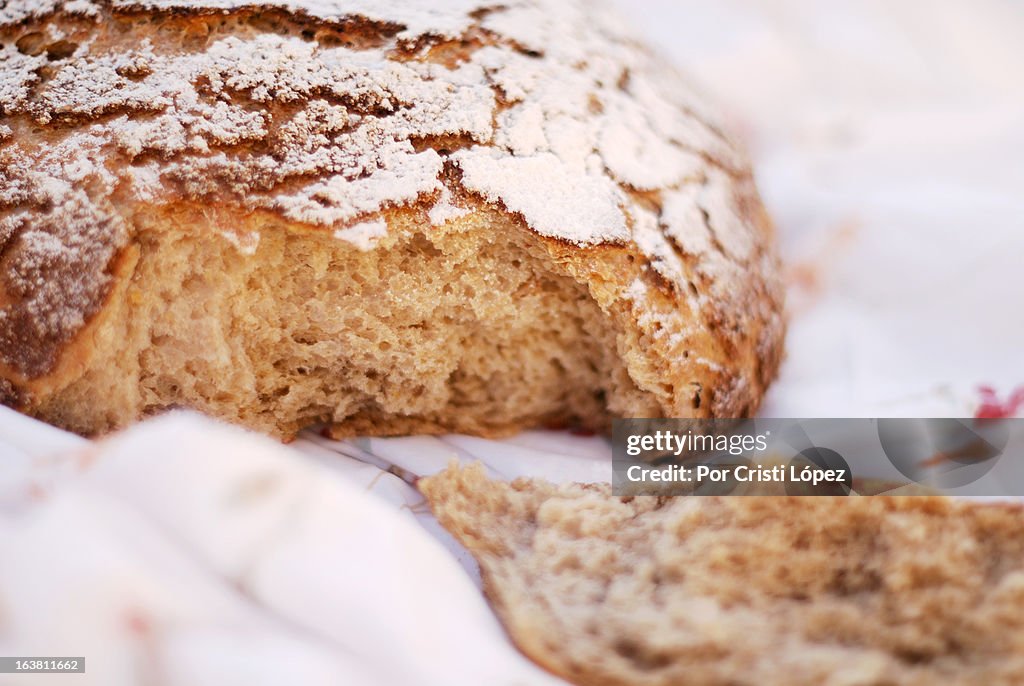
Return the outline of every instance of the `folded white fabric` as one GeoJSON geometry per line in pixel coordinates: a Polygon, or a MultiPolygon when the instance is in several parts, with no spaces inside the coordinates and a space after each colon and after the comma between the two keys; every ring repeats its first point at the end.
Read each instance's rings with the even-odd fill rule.
{"type": "MultiPolygon", "coordinates": [[[[176,413],[148,422],[107,440],[78,448],[74,460],[80,470],[1,518],[0,604],[6,614],[0,654],[86,656],[86,681],[106,686],[158,682],[162,684],[399,684],[403,685],[562,684],[531,664],[511,646],[474,584],[445,548],[413,520],[306,455],[272,441],[189,414],[176,413]]],[[[13,450],[13,441],[0,433],[0,450],[13,450]]],[[[45,675],[31,675],[25,683],[46,683],[45,675]]]]}

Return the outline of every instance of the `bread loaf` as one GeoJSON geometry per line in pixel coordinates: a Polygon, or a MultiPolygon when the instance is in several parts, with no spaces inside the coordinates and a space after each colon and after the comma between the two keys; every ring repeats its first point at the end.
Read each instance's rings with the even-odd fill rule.
{"type": "Polygon", "coordinates": [[[347,0],[8,0],[0,9],[0,395],[6,404],[84,434],[103,432],[168,407],[187,406],[284,437],[313,422],[333,423],[340,434],[457,431],[488,435],[537,424],[577,424],[602,430],[614,416],[738,416],[753,413],[778,366],[784,326],[773,234],[744,155],[685,81],[623,29],[619,18],[600,3],[539,0],[526,2],[347,0]]]}
{"type": "Polygon", "coordinates": [[[1021,684],[1024,680],[1024,512],[1019,505],[977,505],[937,496],[819,497],[749,496],[614,499],[606,486],[555,486],[541,481],[521,480],[509,484],[488,480],[480,465],[462,469],[454,468],[419,482],[436,516],[479,561],[487,595],[517,646],[540,664],[579,686],[746,685],[809,686],[927,684],[1021,684]]]}

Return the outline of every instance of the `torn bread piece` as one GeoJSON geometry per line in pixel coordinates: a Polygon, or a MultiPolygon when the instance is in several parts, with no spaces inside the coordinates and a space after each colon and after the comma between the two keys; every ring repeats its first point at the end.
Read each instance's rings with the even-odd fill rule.
{"type": "Polygon", "coordinates": [[[613,497],[606,485],[555,485],[525,478],[508,484],[488,479],[480,465],[450,469],[418,483],[437,517],[479,561],[487,595],[512,638],[524,653],[557,675],[582,686],[740,685],[1019,684],[1024,678],[1024,511],[1019,505],[967,503],[940,497],[613,497]]]}

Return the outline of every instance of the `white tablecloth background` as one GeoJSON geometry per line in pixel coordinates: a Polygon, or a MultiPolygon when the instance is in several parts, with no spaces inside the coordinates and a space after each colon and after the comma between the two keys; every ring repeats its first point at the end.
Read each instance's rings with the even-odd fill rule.
{"type": "Polygon", "coordinates": [[[817,288],[795,285],[789,296],[793,313],[786,364],[763,412],[773,416],[962,416],[973,411],[978,384],[993,385],[1004,394],[1024,379],[1024,4],[1010,1],[911,0],[846,2],[839,0],[649,0],[621,3],[642,31],[716,96],[751,150],[762,194],[778,226],[784,255],[806,283],[808,272],[817,288]]]}
{"type": "MultiPolygon", "coordinates": [[[[145,425],[107,443],[108,456],[97,459],[90,443],[0,409],[0,654],[86,655],[85,677],[0,675],[0,683],[203,684],[556,684],[513,650],[479,595],[474,565],[429,515],[416,491],[401,478],[434,473],[452,459],[482,459],[495,475],[597,480],[610,478],[605,441],[537,431],[498,443],[468,437],[377,439],[338,443],[309,434],[287,448],[182,414],[145,425]]],[[[979,383],[1005,393],[1024,380],[1024,7],[1015,1],[620,0],[637,28],[718,98],[729,121],[749,148],[791,272],[789,356],[763,410],[771,416],[964,416],[975,411],[979,383]]]]}

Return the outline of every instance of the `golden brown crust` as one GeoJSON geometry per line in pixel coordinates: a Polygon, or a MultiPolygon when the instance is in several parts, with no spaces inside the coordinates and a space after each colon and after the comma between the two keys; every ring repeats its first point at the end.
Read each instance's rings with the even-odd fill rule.
{"type": "MultiPolygon", "coordinates": [[[[124,268],[146,247],[146,217],[201,205],[188,230],[216,236],[223,250],[253,255],[269,229],[301,243],[320,231],[357,250],[386,250],[442,226],[457,227],[469,213],[498,209],[545,247],[547,269],[583,287],[606,318],[625,376],[613,385],[634,390],[608,396],[610,414],[726,416],[753,413],[778,366],[783,332],[781,295],[771,226],[757,196],[747,162],[681,80],[623,31],[603,6],[540,2],[497,8],[466,0],[448,0],[427,12],[410,3],[234,2],[230,0],[77,0],[57,4],[17,0],[0,11],[0,366],[4,401],[89,431],[131,420],[118,412],[153,411],[166,404],[199,402],[192,396],[131,401],[104,421],[68,418],[69,404],[110,351],[96,349],[97,341],[120,338],[109,328],[130,318],[140,270],[124,268]],[[414,220],[417,230],[395,230],[414,220]],[[105,307],[121,313],[98,318],[105,307]]],[[[369,406],[344,410],[324,408],[273,423],[278,432],[291,433],[300,421],[374,417],[386,432],[389,412],[369,406]]],[[[450,408],[437,407],[433,420],[420,415],[396,418],[392,425],[453,429],[450,408]]],[[[544,410],[544,417],[577,421],[577,411],[544,410]]],[[[503,422],[511,428],[544,418],[532,415],[503,422]]],[[[201,402],[204,408],[235,419],[232,411],[201,402]]]]}

